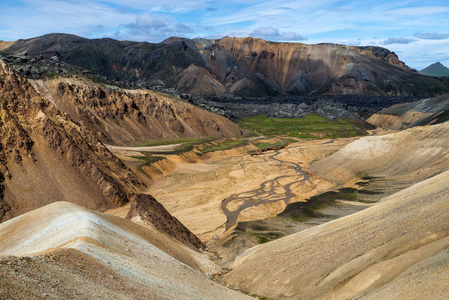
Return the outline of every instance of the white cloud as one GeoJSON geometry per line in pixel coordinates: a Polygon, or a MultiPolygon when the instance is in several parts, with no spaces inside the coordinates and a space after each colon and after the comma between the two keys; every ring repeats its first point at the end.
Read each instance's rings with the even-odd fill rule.
{"type": "Polygon", "coordinates": [[[188,24],[180,23],[168,16],[158,15],[157,16],[146,13],[138,16],[134,22],[125,25],[123,29],[119,29],[113,37],[122,40],[146,41],[155,42],[159,42],[171,36],[176,36],[185,37],[190,34],[194,34],[195,32],[188,24]]]}
{"type": "Polygon", "coordinates": [[[401,37],[397,38],[396,38],[391,37],[382,42],[383,45],[400,44],[409,44],[414,42],[417,40],[406,38],[401,37]]]}
{"type": "Polygon", "coordinates": [[[415,33],[414,36],[421,39],[425,39],[438,40],[447,39],[449,36],[449,34],[445,34],[433,32],[428,32],[430,33],[415,33]]]}
{"type": "Polygon", "coordinates": [[[162,20],[161,19],[146,13],[147,14],[139,15],[137,18],[135,24],[134,22],[134,26],[139,27],[143,27],[162,28],[167,27],[167,24],[162,20]]]}
{"type": "Polygon", "coordinates": [[[281,33],[277,28],[271,27],[262,27],[255,30],[251,33],[250,32],[250,36],[257,37],[268,40],[277,41],[296,41],[305,40],[305,38],[298,34],[293,32],[287,32],[281,33]]]}
{"type": "Polygon", "coordinates": [[[188,12],[195,9],[206,8],[208,1],[202,0],[185,0],[181,1],[177,0],[166,0],[162,1],[158,0],[103,0],[103,2],[115,5],[136,9],[148,11],[173,12],[188,12]]]}
{"type": "Polygon", "coordinates": [[[428,7],[416,7],[404,8],[396,9],[388,11],[389,14],[399,15],[410,16],[420,16],[436,14],[448,13],[449,11],[449,6],[430,6],[428,7]]]}

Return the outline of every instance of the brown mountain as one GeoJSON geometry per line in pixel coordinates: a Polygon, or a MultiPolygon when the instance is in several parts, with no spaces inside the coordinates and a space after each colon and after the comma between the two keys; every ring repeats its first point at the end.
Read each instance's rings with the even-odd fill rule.
{"type": "MultiPolygon", "coordinates": [[[[100,211],[121,206],[133,199],[150,199],[151,204],[138,213],[150,213],[153,217],[147,221],[157,228],[173,236],[183,242],[198,247],[202,243],[194,235],[149,195],[138,194],[146,187],[135,174],[114,155],[85,127],[74,122],[67,113],[62,112],[51,101],[37,92],[27,79],[21,77],[5,63],[0,60],[0,95],[1,99],[0,116],[0,134],[2,138],[0,142],[0,222],[7,220],[50,203],[58,201],[67,201],[100,211]]],[[[97,94],[97,98],[90,98],[90,101],[101,101],[102,97],[97,94]]],[[[91,89],[91,93],[101,93],[101,90],[91,89]]]]}
{"type": "Polygon", "coordinates": [[[66,63],[84,68],[113,80],[138,83],[145,86],[156,86],[175,87],[183,92],[200,95],[266,96],[285,93],[298,94],[416,95],[434,95],[449,91],[447,79],[421,76],[406,66],[392,51],[379,47],[358,47],[329,44],[310,45],[295,43],[275,43],[253,38],[237,38],[225,37],[218,40],[171,38],[157,44],[101,39],[91,40],[67,34],[50,34],[39,37],[8,43],[2,43],[1,48],[4,53],[27,53],[32,57],[48,58],[56,56],[66,63]]]}
{"type": "Polygon", "coordinates": [[[68,116],[57,109],[37,92],[26,79],[20,77],[2,61],[0,63],[1,126],[0,163],[1,194],[0,221],[5,220],[43,205],[59,200],[66,200],[95,209],[102,210],[122,205],[128,201],[128,196],[138,191],[143,185],[133,172],[129,169],[89,132],[84,127],[76,125],[68,116]]]}
{"type": "Polygon", "coordinates": [[[69,114],[74,121],[83,125],[95,134],[103,142],[114,144],[126,144],[161,139],[169,139],[189,137],[230,137],[241,136],[245,132],[238,125],[225,118],[194,106],[185,101],[156,92],[144,90],[133,90],[119,89],[115,87],[108,87],[95,83],[81,76],[74,77],[61,77],[45,80],[29,80],[40,93],[44,95],[61,110],[69,114]]]}

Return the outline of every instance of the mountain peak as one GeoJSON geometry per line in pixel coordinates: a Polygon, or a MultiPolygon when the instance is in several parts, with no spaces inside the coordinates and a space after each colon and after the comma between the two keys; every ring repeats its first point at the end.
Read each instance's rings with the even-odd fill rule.
{"type": "Polygon", "coordinates": [[[449,77],[449,69],[439,62],[437,62],[430,65],[424,69],[418,72],[419,74],[428,76],[441,77],[449,77]]]}

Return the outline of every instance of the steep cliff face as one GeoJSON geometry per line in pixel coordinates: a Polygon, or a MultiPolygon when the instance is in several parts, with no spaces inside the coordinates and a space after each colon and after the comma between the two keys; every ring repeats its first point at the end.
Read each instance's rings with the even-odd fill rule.
{"type": "MultiPolygon", "coordinates": [[[[239,68],[248,70],[257,74],[262,74],[269,80],[278,84],[284,93],[310,94],[308,93],[343,95],[386,94],[409,95],[420,91],[408,88],[407,83],[423,79],[399,60],[396,54],[386,49],[378,47],[358,47],[330,44],[323,44],[311,45],[295,43],[275,43],[253,38],[236,38],[226,37],[219,40],[218,44],[225,50],[232,54],[239,68]]],[[[228,76],[233,76],[235,71],[231,71],[228,76]]]]}
{"type": "Polygon", "coordinates": [[[396,54],[384,48],[371,46],[359,47],[331,44],[308,45],[297,43],[276,43],[254,38],[237,38],[227,37],[217,40],[171,38],[157,44],[101,39],[91,40],[67,34],[51,34],[3,45],[5,53],[27,53],[32,57],[59,57],[62,62],[90,70],[95,74],[105,76],[111,81],[131,82],[147,86],[156,86],[175,87],[183,92],[200,95],[270,96],[284,93],[291,94],[343,94],[396,95],[433,95],[449,91],[448,81],[441,78],[430,78],[420,75],[400,61],[396,54]]]}
{"type": "Polygon", "coordinates": [[[73,120],[83,125],[95,134],[101,141],[114,144],[124,144],[150,140],[189,137],[230,137],[241,136],[244,132],[238,125],[225,118],[194,106],[184,101],[166,96],[159,93],[141,90],[127,90],[105,87],[80,77],[73,78],[60,78],[49,80],[35,80],[31,81],[38,91],[52,101],[61,110],[68,113],[73,120]]]}
{"type": "Polygon", "coordinates": [[[80,204],[93,209],[103,210],[122,205],[127,202],[128,198],[144,186],[133,172],[129,169],[86,129],[74,123],[67,114],[62,113],[51,103],[37,92],[26,79],[20,77],[4,62],[0,60],[0,134],[1,138],[0,143],[0,222],[33,209],[58,200],[64,200],[80,204]]]}

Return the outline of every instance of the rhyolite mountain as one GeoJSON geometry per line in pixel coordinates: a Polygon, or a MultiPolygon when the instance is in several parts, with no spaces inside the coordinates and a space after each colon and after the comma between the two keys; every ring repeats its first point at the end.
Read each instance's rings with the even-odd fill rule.
{"type": "Polygon", "coordinates": [[[330,44],[306,45],[308,44],[270,42],[255,38],[238,38],[226,37],[215,40],[200,39],[170,38],[160,43],[121,41],[107,38],[99,39],[89,39],[67,34],[49,34],[40,37],[12,42],[0,42],[0,51],[6,54],[26,53],[32,57],[42,57],[48,59],[57,55],[63,62],[89,70],[93,73],[119,82],[134,82],[145,87],[154,86],[174,87],[180,91],[194,95],[247,96],[257,97],[284,94],[383,95],[415,95],[424,96],[444,93],[449,90],[448,80],[422,76],[402,63],[395,53],[380,47],[359,47],[330,44]]]}
{"type": "Polygon", "coordinates": [[[115,156],[84,127],[74,123],[67,114],[60,111],[53,104],[38,93],[26,79],[19,76],[7,64],[0,60],[0,169],[0,222],[55,201],[66,200],[97,210],[103,210],[124,205],[130,196],[145,187],[138,177],[115,156]]]}
{"type": "Polygon", "coordinates": [[[432,64],[424,69],[418,72],[419,74],[428,76],[441,77],[449,77],[449,69],[439,62],[435,62],[437,63],[432,64]]]}
{"type": "MultiPolygon", "coordinates": [[[[184,243],[196,247],[202,247],[201,241],[175,218],[169,214],[157,200],[146,194],[140,194],[148,188],[135,173],[101,143],[89,129],[89,126],[74,122],[69,113],[60,110],[49,92],[45,97],[37,91],[28,79],[22,77],[3,61],[0,61],[0,223],[35,209],[57,201],[68,201],[99,211],[120,207],[129,202],[133,203],[132,217],[142,216],[157,229],[170,235],[184,243]]],[[[93,94],[88,101],[95,102],[103,98],[94,95],[99,89],[84,87],[83,92],[87,95],[93,94]]],[[[156,111],[163,115],[167,110],[174,114],[170,106],[162,105],[156,111]]],[[[103,112],[110,114],[111,107],[104,105],[103,112]]],[[[170,124],[159,124],[168,128],[170,124]]],[[[66,91],[66,86],[58,91],[66,91]]],[[[177,104],[172,104],[175,109],[177,104]]]]}

